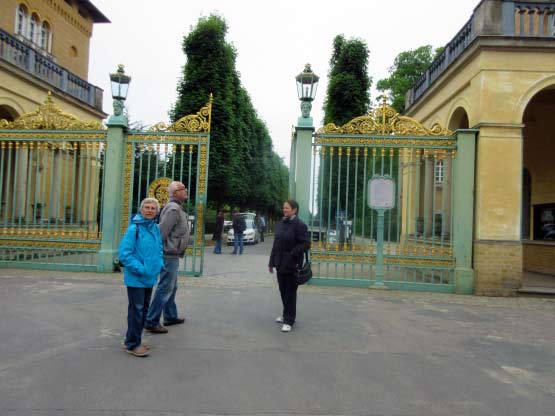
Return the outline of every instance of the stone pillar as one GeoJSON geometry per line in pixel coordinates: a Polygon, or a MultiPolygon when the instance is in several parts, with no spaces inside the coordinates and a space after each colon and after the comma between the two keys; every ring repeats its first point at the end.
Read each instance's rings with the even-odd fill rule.
{"type": "Polygon", "coordinates": [[[475,209],[476,215],[474,253],[474,266],[476,273],[476,294],[482,295],[503,296],[515,295],[517,290],[521,285],[522,259],[522,245],[520,241],[522,180],[522,124],[481,124],[477,149],[477,163],[476,168],[477,180],[475,209]]]}
{"type": "Polygon", "coordinates": [[[457,130],[457,153],[454,168],[454,189],[453,206],[455,219],[453,241],[454,254],[456,259],[455,272],[455,288],[457,294],[474,294],[474,271],[472,265],[472,250],[474,215],[474,178],[476,130],[457,130]]]}
{"type": "Polygon", "coordinates": [[[60,193],[61,189],[61,173],[63,160],[62,159],[61,150],[53,150],[53,154],[52,179],[53,177],[52,183],[53,185],[51,190],[50,188],[50,194],[49,198],[50,202],[49,216],[51,219],[62,218],[62,215],[60,210],[61,202],[61,197],[60,193]]]}
{"type": "Polygon", "coordinates": [[[424,160],[425,165],[424,166],[425,171],[424,184],[424,208],[423,212],[424,222],[424,237],[433,236],[434,215],[433,210],[433,196],[435,191],[434,180],[435,173],[434,170],[434,165],[432,161],[427,155],[424,160]]]}
{"type": "Polygon", "coordinates": [[[314,130],[312,117],[300,117],[298,123],[295,135],[296,139],[295,150],[296,155],[294,197],[299,204],[299,218],[308,224],[309,216],[310,192],[311,173],[312,151],[312,134],[314,130]]]}
{"type": "Polygon", "coordinates": [[[451,216],[452,208],[451,204],[452,198],[452,173],[453,165],[451,155],[447,155],[443,160],[444,168],[444,176],[442,190],[442,206],[443,216],[442,229],[444,234],[444,238],[448,239],[448,240],[452,238],[451,223],[451,216]]]}
{"type": "Polygon", "coordinates": [[[297,137],[296,132],[293,132],[291,139],[290,162],[289,177],[289,198],[295,199],[295,190],[296,168],[296,147],[297,137]]]}
{"type": "Polygon", "coordinates": [[[28,170],[28,159],[29,153],[27,143],[24,143],[24,146],[20,147],[16,153],[17,161],[17,189],[14,190],[16,193],[15,219],[24,218],[26,215],[26,207],[27,203],[26,199],[28,182],[27,178],[28,170]]]}
{"type": "Polygon", "coordinates": [[[123,181],[125,165],[125,151],[127,124],[127,120],[120,116],[112,116],[108,122],[107,145],[105,157],[105,181],[102,199],[102,216],[103,217],[101,247],[99,253],[98,271],[105,272],[110,272],[114,270],[114,262],[117,256],[117,251],[121,236],[121,231],[123,211],[123,181]]]}

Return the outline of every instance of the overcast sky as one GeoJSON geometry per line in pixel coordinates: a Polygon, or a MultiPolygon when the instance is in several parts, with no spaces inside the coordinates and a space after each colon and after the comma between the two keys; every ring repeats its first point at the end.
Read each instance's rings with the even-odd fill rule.
{"type": "MultiPolygon", "coordinates": [[[[108,73],[115,71],[118,63],[123,63],[132,81],[126,103],[132,120],[151,124],[161,121],[168,122],[168,111],[176,99],[176,87],[186,60],[181,48],[182,39],[197,22],[199,17],[216,12],[225,18],[229,27],[227,40],[234,44],[238,53],[236,67],[258,113],[268,126],[276,151],[288,165],[291,133],[291,126],[295,124],[300,113],[294,78],[308,61],[321,78],[312,112],[316,128],[322,125],[323,114],[321,110],[326,91],[328,66],[333,38],[338,34],[365,40],[370,50],[369,71],[374,87],[377,81],[388,76],[388,70],[398,53],[428,44],[438,48],[449,42],[468,20],[479,0],[440,1],[436,0],[393,0],[389,1],[367,0],[272,0],[207,0],[201,1],[179,0],[93,0],[94,4],[105,14],[112,23],[95,25],[91,43],[89,81],[104,89],[104,112],[112,113],[108,73]]],[[[372,89],[373,103],[378,93],[372,89]]]]}

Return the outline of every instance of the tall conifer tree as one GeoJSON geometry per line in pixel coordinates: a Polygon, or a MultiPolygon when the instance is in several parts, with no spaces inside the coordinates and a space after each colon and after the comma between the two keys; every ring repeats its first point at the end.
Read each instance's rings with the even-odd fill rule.
{"type": "Polygon", "coordinates": [[[184,115],[194,113],[206,103],[211,92],[213,98],[208,187],[208,201],[215,209],[227,205],[272,212],[287,194],[287,179],[275,189],[275,177],[280,180],[284,173],[282,160],[273,151],[271,138],[265,125],[259,118],[247,92],[241,84],[239,73],[235,68],[236,54],[235,48],[225,40],[228,28],[224,18],[218,15],[199,18],[198,23],[183,40],[182,47],[187,59],[183,69],[183,76],[177,87],[178,98],[169,115],[174,122],[184,115]]]}
{"type": "MultiPolygon", "coordinates": [[[[344,35],[337,35],[333,42],[333,48],[328,75],[329,79],[326,97],[324,103],[324,124],[333,123],[340,126],[356,117],[366,114],[369,110],[371,79],[368,74],[369,51],[365,41],[358,39],[345,39],[344,35]]],[[[354,195],[356,185],[360,191],[365,181],[362,174],[358,174],[358,184],[354,182],[356,168],[354,150],[350,157],[349,168],[350,183],[348,190],[343,182],[340,188],[340,198],[338,198],[338,174],[337,151],[334,156],[333,169],[331,176],[331,206],[328,206],[330,153],[324,159],[325,184],[320,191],[323,195],[323,218],[326,223],[329,211],[331,224],[328,224],[328,228],[340,227],[336,222],[336,216],[345,211],[345,195],[354,195]]],[[[342,161],[342,177],[346,174],[347,158],[344,153],[342,161]]],[[[349,212],[345,212],[346,217],[352,220],[354,203],[350,203],[349,212]]]]}

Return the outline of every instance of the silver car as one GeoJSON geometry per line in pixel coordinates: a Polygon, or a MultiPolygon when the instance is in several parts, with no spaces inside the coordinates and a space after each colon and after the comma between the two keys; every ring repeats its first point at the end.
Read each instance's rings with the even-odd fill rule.
{"type": "MultiPolygon", "coordinates": [[[[243,240],[244,244],[258,244],[260,237],[258,228],[257,228],[253,219],[247,218],[246,220],[245,218],[246,228],[243,234],[243,240]]],[[[227,244],[231,246],[234,242],[234,231],[231,227],[227,233],[227,244]]]]}

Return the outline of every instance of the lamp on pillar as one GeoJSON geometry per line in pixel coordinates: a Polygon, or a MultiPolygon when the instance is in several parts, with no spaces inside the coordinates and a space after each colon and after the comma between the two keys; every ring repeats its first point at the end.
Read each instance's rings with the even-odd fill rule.
{"type": "Polygon", "coordinates": [[[131,77],[124,73],[124,64],[119,64],[116,72],[111,74],[110,75],[111,88],[113,100],[113,105],[114,113],[108,121],[108,125],[128,126],[128,120],[124,113],[124,102],[126,99],[129,87],[131,81],[131,77]]]}
{"type": "Polygon", "coordinates": [[[298,216],[307,223],[309,216],[310,188],[312,148],[312,134],[314,130],[313,119],[309,116],[312,106],[311,102],[315,99],[319,78],[312,70],[310,64],[306,64],[304,70],[295,77],[297,86],[298,97],[301,102],[301,117],[299,117],[292,142],[290,161],[290,176],[289,191],[290,197],[296,199],[299,204],[298,216]]]}
{"type": "Polygon", "coordinates": [[[311,102],[315,99],[319,78],[311,69],[311,65],[307,63],[303,71],[296,76],[296,80],[298,97],[301,102],[301,112],[302,116],[299,120],[299,126],[312,126],[312,118],[310,117],[310,113],[312,106],[311,102]]]}

